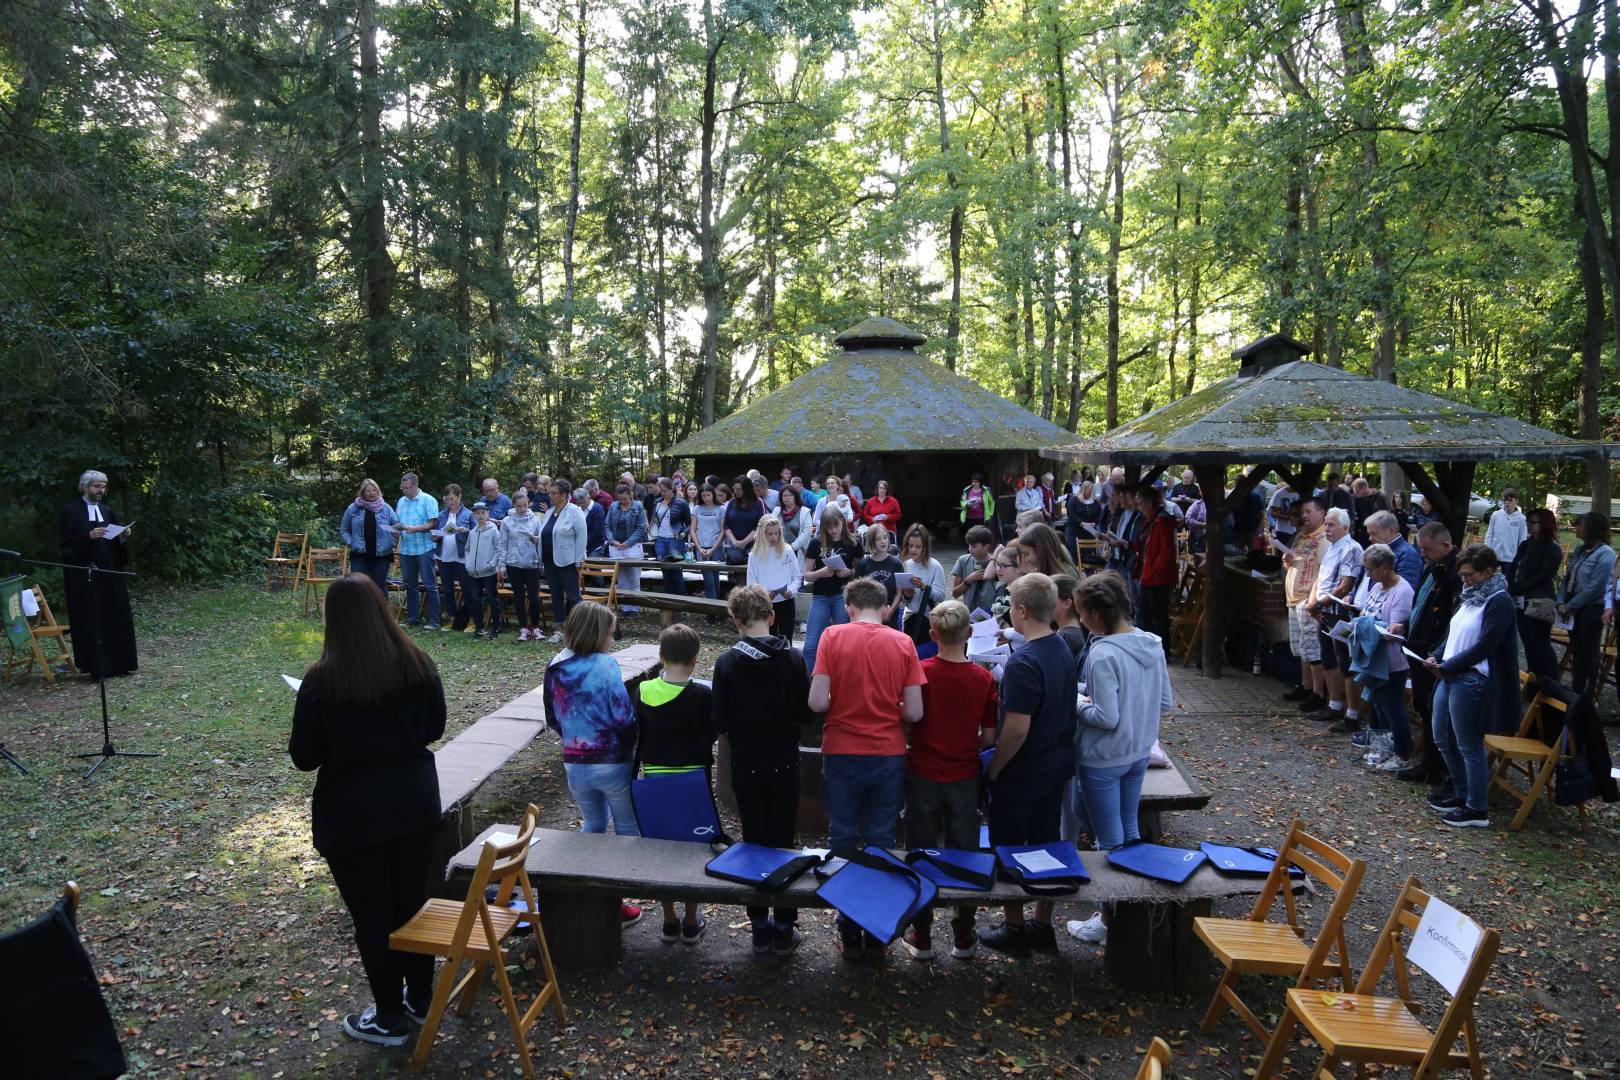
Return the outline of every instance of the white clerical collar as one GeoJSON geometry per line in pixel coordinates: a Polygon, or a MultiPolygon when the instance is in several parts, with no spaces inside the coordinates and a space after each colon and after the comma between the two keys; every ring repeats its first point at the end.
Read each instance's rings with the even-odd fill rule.
{"type": "Polygon", "coordinates": [[[98,503],[85,498],[84,500],[88,508],[89,519],[93,521],[101,522],[105,520],[98,503]]]}

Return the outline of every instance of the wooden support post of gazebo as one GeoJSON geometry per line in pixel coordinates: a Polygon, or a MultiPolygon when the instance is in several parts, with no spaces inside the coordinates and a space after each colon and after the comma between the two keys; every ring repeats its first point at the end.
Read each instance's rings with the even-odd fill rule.
{"type": "Polygon", "coordinates": [[[1060,461],[1097,463],[1150,470],[1142,476],[1149,483],[1175,462],[1193,467],[1207,508],[1203,656],[1204,675],[1218,678],[1227,617],[1223,520],[1228,509],[1272,470],[1303,495],[1313,492],[1327,463],[1369,459],[1395,462],[1429,500],[1436,519],[1444,522],[1459,545],[1464,539],[1473,480],[1478,461],[1612,458],[1620,455],[1620,444],[1576,441],[1541,428],[1432,395],[1303,360],[1310,348],[1278,333],[1235,351],[1238,373],[1093,439],[1044,449],[1043,456],[1060,461]],[[1230,465],[1254,466],[1226,492],[1226,477],[1230,465]],[[1433,462],[1432,475],[1420,462],[1433,462]]]}

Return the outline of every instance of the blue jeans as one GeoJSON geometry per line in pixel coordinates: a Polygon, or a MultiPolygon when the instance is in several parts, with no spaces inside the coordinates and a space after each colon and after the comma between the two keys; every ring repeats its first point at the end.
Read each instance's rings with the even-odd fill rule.
{"type": "Polygon", "coordinates": [[[419,589],[425,591],[427,602],[427,624],[432,628],[437,628],[440,622],[440,595],[434,572],[434,562],[432,552],[416,555],[399,555],[400,565],[407,601],[407,622],[412,625],[420,624],[421,620],[419,589]]]}
{"type": "Polygon", "coordinates": [[[813,595],[808,616],[804,655],[807,672],[813,675],[816,655],[820,637],[828,626],[844,624],[849,621],[842,595],[813,595]]]}
{"type": "Polygon", "coordinates": [[[588,833],[606,833],[610,815],[615,833],[624,836],[640,836],[631,795],[633,762],[618,763],[565,763],[565,774],[570,792],[581,812],[583,820],[582,831],[588,833]]]}
{"type": "Polygon", "coordinates": [[[828,817],[828,847],[835,852],[847,852],[865,845],[888,848],[895,844],[899,816],[905,800],[905,755],[875,755],[829,754],[822,757],[821,798],[828,817]]]}
{"type": "Polygon", "coordinates": [[[1086,816],[1089,820],[1097,849],[1107,851],[1139,838],[1139,800],[1148,762],[1147,757],[1131,764],[1105,767],[1079,766],[1078,771],[1081,798],[1086,816]]]}
{"type": "Polygon", "coordinates": [[[1411,730],[1404,703],[1405,683],[1408,675],[1406,671],[1392,672],[1389,680],[1371,692],[1371,702],[1377,726],[1390,732],[1394,752],[1403,759],[1409,758],[1413,750],[1411,730]]]}
{"type": "Polygon", "coordinates": [[[454,628],[458,630],[465,628],[470,616],[463,563],[457,562],[447,562],[439,561],[438,566],[442,613],[450,618],[454,628]],[[461,585],[461,592],[458,599],[457,586],[461,585]]]}
{"type": "MultiPolygon", "coordinates": [[[[660,538],[655,539],[655,558],[661,560],[671,557],[681,559],[686,551],[684,541],[674,538],[660,538]]],[[[674,594],[684,594],[685,590],[683,568],[677,566],[663,569],[665,591],[674,594]]]]}
{"type": "Polygon", "coordinates": [[[1433,729],[1436,745],[1447,765],[1455,792],[1471,810],[1486,811],[1489,775],[1483,737],[1489,731],[1495,696],[1487,676],[1472,668],[1462,674],[1438,680],[1432,705],[1433,729]]]}

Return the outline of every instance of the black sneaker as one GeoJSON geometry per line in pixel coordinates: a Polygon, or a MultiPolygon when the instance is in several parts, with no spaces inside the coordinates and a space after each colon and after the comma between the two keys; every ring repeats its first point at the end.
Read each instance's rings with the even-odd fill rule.
{"type": "Polygon", "coordinates": [[[484,629],[475,629],[473,636],[476,639],[483,639],[486,635],[484,629]]]}
{"type": "Polygon", "coordinates": [[[801,935],[795,924],[790,923],[774,927],[771,948],[776,956],[787,956],[794,952],[797,948],[801,939],[801,935]]]}
{"type": "Polygon", "coordinates": [[[1342,711],[1328,708],[1323,708],[1306,716],[1305,719],[1316,722],[1329,723],[1342,721],[1344,715],[1342,711]]]}
{"type": "Polygon", "coordinates": [[[1464,806],[1463,801],[1448,789],[1438,789],[1429,795],[1428,804],[1432,810],[1444,814],[1464,806]]]}
{"type": "Polygon", "coordinates": [[[1328,728],[1328,733],[1339,734],[1353,734],[1361,730],[1359,719],[1353,719],[1345,716],[1328,728]]]}
{"type": "Polygon", "coordinates": [[[995,926],[978,931],[978,941],[987,948],[1013,957],[1026,957],[1030,955],[1031,947],[1028,933],[1024,925],[1013,925],[1003,921],[995,926]]]}
{"type": "Polygon", "coordinates": [[[409,1022],[403,1019],[390,1024],[383,1023],[379,1019],[376,1008],[373,1004],[362,1012],[348,1014],[341,1025],[344,1033],[357,1040],[383,1046],[402,1046],[407,1042],[410,1034],[409,1022]]]}
{"type": "Polygon", "coordinates": [[[427,1014],[431,1006],[431,995],[425,996],[419,1005],[412,1000],[408,992],[404,999],[404,1011],[408,1019],[419,1027],[425,1025],[427,1014]]]}
{"type": "Polygon", "coordinates": [[[1458,828],[1473,827],[1490,828],[1490,822],[1486,811],[1469,809],[1466,805],[1462,805],[1444,814],[1441,818],[1442,824],[1458,828]]]}
{"type": "Polygon", "coordinates": [[[663,944],[671,945],[679,941],[682,935],[682,927],[680,921],[667,921],[663,923],[660,940],[663,944]]]}
{"type": "Polygon", "coordinates": [[[695,946],[703,936],[707,926],[706,921],[700,917],[695,924],[681,924],[680,929],[680,939],[683,944],[689,946],[695,946]]]}
{"type": "Polygon", "coordinates": [[[767,919],[752,922],[752,948],[755,953],[762,954],[771,951],[774,943],[775,929],[771,920],[767,919]]]}
{"type": "Polygon", "coordinates": [[[1426,765],[1421,761],[1416,761],[1399,771],[1396,775],[1398,779],[1414,783],[1434,783],[1438,778],[1430,772],[1426,765]]]}
{"type": "Polygon", "coordinates": [[[1311,696],[1312,692],[1301,685],[1296,685],[1282,696],[1282,700],[1289,702],[1300,702],[1311,696]]]}
{"type": "Polygon", "coordinates": [[[1050,922],[1044,923],[1029,919],[1025,925],[1025,930],[1031,949],[1038,952],[1056,954],[1057,946],[1054,929],[1050,922]]]}
{"type": "Polygon", "coordinates": [[[1302,713],[1312,713],[1326,708],[1327,701],[1314,693],[1301,700],[1298,706],[1298,710],[1302,713]]]}

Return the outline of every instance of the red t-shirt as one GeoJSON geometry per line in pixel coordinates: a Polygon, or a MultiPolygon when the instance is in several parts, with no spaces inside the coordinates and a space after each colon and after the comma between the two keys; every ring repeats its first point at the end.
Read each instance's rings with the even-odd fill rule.
{"type": "Polygon", "coordinates": [[[920,665],[927,681],[923,688],[924,719],[912,728],[907,767],[909,773],[923,779],[947,784],[976,778],[980,770],[980,731],[997,727],[998,697],[996,681],[985,667],[969,662],[953,662],[934,656],[920,665]]]}
{"type": "Polygon", "coordinates": [[[876,755],[905,755],[906,741],[901,725],[901,699],[905,687],[923,685],[926,681],[910,637],[881,624],[857,621],[829,627],[820,638],[813,675],[828,675],[832,700],[825,720],[822,751],[827,754],[876,755]]]}

